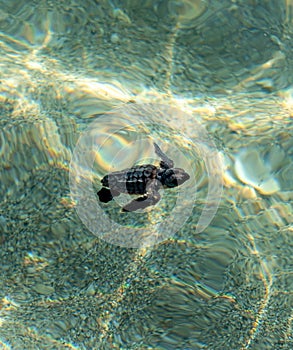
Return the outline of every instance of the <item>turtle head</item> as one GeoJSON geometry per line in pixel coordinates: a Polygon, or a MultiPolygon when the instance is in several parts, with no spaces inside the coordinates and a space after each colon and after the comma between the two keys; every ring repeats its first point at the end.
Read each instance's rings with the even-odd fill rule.
{"type": "Polygon", "coordinates": [[[190,177],[183,169],[179,168],[172,168],[165,170],[163,174],[162,173],[161,181],[163,185],[169,188],[177,187],[178,186],[182,184],[190,178],[190,177]]]}

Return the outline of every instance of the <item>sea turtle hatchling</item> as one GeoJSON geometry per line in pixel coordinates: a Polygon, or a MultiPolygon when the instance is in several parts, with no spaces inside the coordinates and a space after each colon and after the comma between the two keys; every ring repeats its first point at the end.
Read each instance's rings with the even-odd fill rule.
{"type": "Polygon", "coordinates": [[[161,159],[159,167],[151,164],[146,164],[134,166],[134,167],[111,173],[103,177],[101,181],[103,186],[101,190],[97,192],[100,201],[106,203],[110,201],[115,197],[123,193],[142,195],[124,206],[122,211],[126,212],[130,212],[145,208],[156,204],[160,199],[159,189],[162,187],[165,188],[173,188],[182,184],[191,177],[181,168],[174,168],[174,162],[170,159],[162,151],[156,143],[154,142],[155,152],[161,159]]]}

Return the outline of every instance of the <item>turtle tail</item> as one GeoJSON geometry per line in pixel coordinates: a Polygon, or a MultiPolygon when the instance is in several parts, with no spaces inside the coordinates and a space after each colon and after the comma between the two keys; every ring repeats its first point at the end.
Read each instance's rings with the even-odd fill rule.
{"type": "Polygon", "coordinates": [[[99,191],[97,193],[98,197],[101,202],[106,203],[112,200],[113,198],[112,194],[111,193],[110,189],[104,188],[104,187],[99,191]]]}

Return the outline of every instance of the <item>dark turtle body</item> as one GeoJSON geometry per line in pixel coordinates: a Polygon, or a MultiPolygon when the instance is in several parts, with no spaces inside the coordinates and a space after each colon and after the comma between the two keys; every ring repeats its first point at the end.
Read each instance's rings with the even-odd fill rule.
{"type": "Polygon", "coordinates": [[[157,167],[153,165],[149,164],[145,164],[128,169],[111,173],[111,174],[105,176],[101,181],[102,185],[109,188],[110,187],[112,191],[120,193],[137,194],[146,194],[146,186],[149,180],[155,179],[157,174],[157,167]]]}
{"type": "Polygon", "coordinates": [[[123,193],[142,195],[129,203],[121,210],[125,211],[134,211],[139,209],[143,209],[151,205],[155,205],[160,199],[159,189],[163,186],[165,188],[169,188],[176,187],[182,184],[191,177],[181,168],[174,168],[174,162],[164,154],[156,143],[154,143],[155,151],[158,156],[162,159],[159,167],[151,164],[138,165],[131,168],[111,173],[105,176],[101,181],[103,188],[97,193],[100,201],[106,203],[110,201],[115,197],[123,193]]]}

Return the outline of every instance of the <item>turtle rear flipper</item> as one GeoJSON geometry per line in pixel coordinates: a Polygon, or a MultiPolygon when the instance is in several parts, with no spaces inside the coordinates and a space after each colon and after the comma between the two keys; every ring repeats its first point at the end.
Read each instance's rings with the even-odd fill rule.
{"type": "Polygon", "coordinates": [[[120,193],[116,191],[111,190],[107,188],[103,187],[100,191],[97,192],[97,194],[99,198],[100,201],[104,203],[107,203],[113,199],[113,197],[118,196],[119,196],[120,193]]]}
{"type": "Polygon", "coordinates": [[[153,193],[147,194],[136,199],[132,201],[126,205],[122,208],[122,212],[132,212],[140,209],[144,209],[148,207],[149,206],[155,205],[160,199],[161,197],[159,193],[160,192],[157,192],[153,193]]]}

